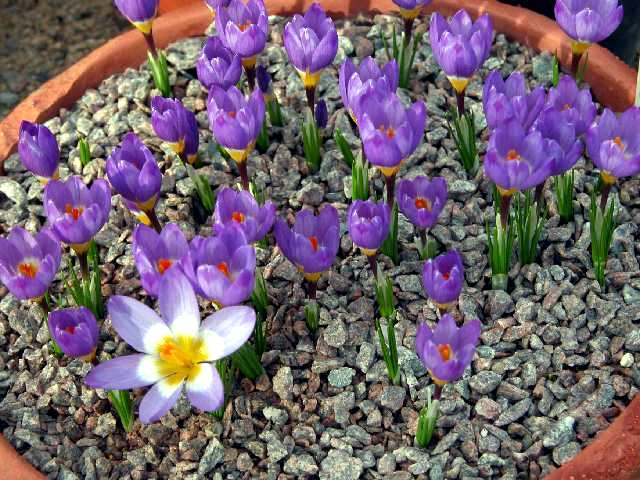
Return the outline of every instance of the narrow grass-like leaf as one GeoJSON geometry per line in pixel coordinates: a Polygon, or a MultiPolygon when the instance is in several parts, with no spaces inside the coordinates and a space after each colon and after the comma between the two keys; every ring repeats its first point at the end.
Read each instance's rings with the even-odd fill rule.
{"type": "Polygon", "coordinates": [[[80,161],[83,167],[87,165],[91,161],[90,148],[88,143],[85,138],[81,138],[78,143],[78,150],[80,161]]]}
{"type": "Polygon", "coordinates": [[[479,159],[476,141],[475,120],[473,112],[468,111],[464,116],[460,117],[455,109],[452,109],[447,119],[447,127],[451,136],[455,143],[464,167],[468,174],[472,176],[476,174],[479,164],[479,159]]]}
{"type": "Polygon", "coordinates": [[[350,147],[344,136],[339,128],[336,128],[334,132],[334,139],[337,145],[341,152],[343,159],[347,165],[351,168],[353,168],[354,160],[354,156],[350,147]]]}
{"type": "Polygon", "coordinates": [[[524,195],[524,200],[520,195],[516,196],[515,209],[515,221],[517,229],[518,249],[519,259],[521,265],[526,265],[534,262],[537,255],[537,250],[539,239],[544,223],[544,217],[538,213],[538,205],[533,200],[531,192],[527,191],[524,195]]]}
{"type": "Polygon", "coordinates": [[[387,368],[387,372],[390,380],[394,385],[398,385],[400,382],[400,373],[398,361],[394,320],[390,318],[387,319],[387,338],[386,340],[379,319],[376,318],[375,323],[376,330],[383,356],[383,359],[387,368]]]}
{"type": "Polygon", "coordinates": [[[573,199],[574,195],[574,171],[571,170],[561,175],[554,177],[554,186],[557,204],[557,209],[562,221],[566,223],[570,222],[574,217],[573,199]]]}
{"type": "Polygon", "coordinates": [[[399,263],[398,236],[398,206],[395,202],[392,212],[390,226],[390,231],[381,248],[381,252],[391,259],[396,265],[399,263]]]}
{"type": "Polygon", "coordinates": [[[508,274],[511,264],[511,260],[513,249],[513,245],[515,234],[515,230],[512,225],[514,221],[509,221],[505,233],[500,218],[500,214],[496,214],[495,226],[490,228],[487,221],[486,230],[489,253],[489,257],[492,273],[492,288],[506,291],[508,283],[508,274]]]}
{"type": "Polygon", "coordinates": [[[321,142],[320,133],[315,120],[308,109],[306,113],[306,118],[302,126],[303,147],[306,161],[312,171],[316,171],[319,170],[321,158],[320,153],[320,148],[321,142]]]}
{"type": "Polygon", "coordinates": [[[352,168],[352,200],[365,200],[369,199],[369,166],[367,161],[362,159],[362,155],[359,153],[352,168]]]}
{"type": "Polygon", "coordinates": [[[319,324],[319,309],[318,305],[316,301],[310,301],[304,308],[305,317],[306,323],[311,332],[317,331],[319,324]]]}
{"type": "Polygon", "coordinates": [[[264,369],[261,364],[257,354],[252,345],[247,342],[235,352],[231,356],[233,363],[240,371],[244,376],[252,380],[254,380],[264,373],[264,369]]]}
{"type": "Polygon", "coordinates": [[[133,403],[129,391],[123,390],[114,390],[108,392],[108,397],[120,420],[121,424],[126,432],[130,432],[133,426],[134,420],[133,403]]]}
{"type": "Polygon", "coordinates": [[[166,99],[172,97],[169,79],[168,67],[166,57],[162,51],[158,51],[158,57],[156,58],[148,51],[148,56],[149,64],[153,80],[156,87],[166,99]]]}
{"type": "Polygon", "coordinates": [[[592,256],[592,261],[596,278],[603,289],[605,288],[605,280],[606,266],[613,236],[614,231],[616,227],[615,216],[615,198],[611,197],[604,213],[600,208],[599,204],[596,200],[595,192],[591,195],[590,218],[591,250],[592,256]]]}
{"type": "Polygon", "coordinates": [[[428,390],[427,397],[427,405],[423,407],[419,415],[416,433],[416,443],[422,448],[426,448],[431,441],[439,414],[439,401],[432,399],[431,390],[428,390]]]}

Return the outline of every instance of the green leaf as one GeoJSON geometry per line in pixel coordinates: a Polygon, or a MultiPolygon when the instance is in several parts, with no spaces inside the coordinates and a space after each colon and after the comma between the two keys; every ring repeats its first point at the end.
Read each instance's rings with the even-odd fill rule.
{"type": "Polygon", "coordinates": [[[614,231],[616,227],[615,216],[615,197],[610,198],[604,212],[601,209],[596,200],[595,192],[591,194],[590,222],[591,250],[595,276],[603,290],[605,287],[605,281],[606,265],[614,231]]]}
{"type": "Polygon", "coordinates": [[[352,200],[368,200],[370,195],[369,184],[369,165],[367,161],[362,159],[362,155],[359,153],[352,168],[352,200]]]}
{"type": "Polygon", "coordinates": [[[383,273],[381,269],[378,269],[375,286],[376,294],[376,298],[378,305],[380,315],[388,319],[394,318],[395,314],[393,287],[391,280],[383,273]]]}
{"type": "Polygon", "coordinates": [[[341,152],[343,159],[347,165],[351,168],[353,168],[354,160],[354,156],[350,147],[340,129],[336,128],[334,132],[334,139],[337,145],[341,152]]]}
{"type": "Polygon", "coordinates": [[[266,121],[264,121],[259,135],[256,140],[256,147],[260,153],[264,153],[268,150],[269,144],[269,140],[267,128],[266,121]]]}
{"type": "Polygon", "coordinates": [[[456,145],[461,160],[465,169],[469,175],[474,176],[477,171],[479,164],[479,159],[476,141],[475,120],[473,112],[469,111],[462,117],[459,116],[457,110],[452,109],[449,114],[447,120],[447,128],[456,145]]]}
{"type": "Polygon", "coordinates": [[[398,206],[395,202],[392,212],[390,226],[390,231],[381,248],[380,251],[392,260],[396,266],[399,262],[398,239],[398,206]]]}
{"type": "Polygon", "coordinates": [[[264,370],[256,353],[252,345],[247,342],[235,352],[231,356],[233,364],[239,369],[244,376],[252,380],[254,380],[264,373],[264,370]]]}
{"type": "Polygon", "coordinates": [[[492,273],[492,287],[495,289],[507,290],[508,274],[510,268],[513,249],[513,244],[515,237],[515,230],[512,225],[513,221],[509,221],[507,225],[506,231],[503,229],[500,217],[497,213],[494,227],[490,228],[487,222],[486,226],[489,257],[492,273]]]}
{"type": "Polygon", "coordinates": [[[79,156],[81,163],[83,167],[87,165],[91,160],[90,148],[88,143],[86,139],[81,138],[78,143],[78,147],[79,156]]]}
{"type": "Polygon", "coordinates": [[[537,250],[539,238],[544,224],[544,217],[538,213],[539,208],[532,198],[531,192],[526,192],[522,201],[520,195],[516,196],[515,213],[515,221],[517,229],[518,247],[518,252],[521,265],[526,265],[534,262],[537,255],[537,250]]]}
{"type": "Polygon", "coordinates": [[[302,126],[303,148],[304,149],[306,162],[312,171],[319,171],[321,158],[320,151],[321,142],[320,133],[314,118],[309,109],[307,109],[306,115],[306,119],[302,126]]]}
{"type": "Polygon", "coordinates": [[[156,58],[148,51],[148,56],[149,64],[155,86],[162,94],[166,98],[171,98],[172,96],[171,88],[169,78],[168,67],[166,57],[162,51],[158,51],[158,57],[156,58]]]}
{"type": "Polygon", "coordinates": [[[129,391],[121,390],[113,390],[108,392],[108,397],[119,418],[122,425],[126,432],[130,432],[133,426],[134,421],[133,404],[129,391]]]}
{"type": "Polygon", "coordinates": [[[574,171],[571,170],[561,175],[553,177],[558,212],[563,223],[569,223],[574,217],[573,199],[574,193],[574,171]]]}
{"type": "Polygon", "coordinates": [[[427,399],[427,406],[423,407],[419,415],[418,423],[416,433],[416,443],[422,448],[426,448],[431,441],[439,414],[439,400],[432,400],[431,390],[428,390],[427,399]]]}
{"type": "Polygon", "coordinates": [[[560,73],[559,62],[557,54],[557,49],[553,57],[553,67],[552,80],[552,84],[555,88],[556,87],[558,86],[560,73]]]}
{"type": "Polygon", "coordinates": [[[387,319],[387,338],[386,340],[379,319],[376,318],[375,323],[376,330],[383,356],[383,359],[386,365],[389,378],[392,383],[396,385],[400,384],[400,374],[398,361],[396,337],[395,336],[395,326],[394,322],[391,318],[387,319]]]}
{"type": "Polygon", "coordinates": [[[317,331],[319,324],[319,309],[318,305],[316,301],[310,301],[305,305],[304,310],[306,323],[311,332],[317,331]]]}

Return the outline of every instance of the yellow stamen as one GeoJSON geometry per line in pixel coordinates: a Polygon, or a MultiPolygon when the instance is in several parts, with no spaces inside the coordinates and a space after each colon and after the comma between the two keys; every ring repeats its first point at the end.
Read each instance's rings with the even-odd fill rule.
{"type": "Polygon", "coordinates": [[[158,357],[157,364],[161,376],[166,377],[169,382],[175,384],[187,379],[192,379],[199,373],[200,363],[206,361],[207,357],[203,342],[201,339],[190,336],[181,336],[176,338],[167,337],[158,347],[157,352],[158,357]]]}

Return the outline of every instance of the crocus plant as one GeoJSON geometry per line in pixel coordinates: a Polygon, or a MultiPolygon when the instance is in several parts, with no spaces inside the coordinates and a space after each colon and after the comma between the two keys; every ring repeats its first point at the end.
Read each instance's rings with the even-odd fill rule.
{"type": "Polygon", "coordinates": [[[418,176],[413,179],[401,180],[398,184],[398,204],[400,212],[415,226],[419,233],[419,237],[416,241],[421,259],[431,258],[435,253],[435,246],[429,242],[427,236],[429,229],[435,225],[446,203],[448,194],[446,180],[441,177],[436,177],[431,180],[424,176],[418,176]]]}
{"type": "Polygon", "coordinates": [[[464,281],[464,269],[461,256],[456,250],[452,250],[433,259],[426,260],[423,267],[422,278],[424,288],[428,296],[436,305],[441,312],[447,311],[458,298],[462,289],[464,281]]]}
{"type": "Polygon", "coordinates": [[[232,354],[245,343],[253,331],[256,313],[250,307],[238,306],[221,309],[201,322],[197,299],[190,282],[177,271],[173,270],[165,276],[159,287],[159,305],[162,318],[146,305],[129,297],[115,296],[109,300],[108,309],[113,328],[138,353],[112,359],[95,366],[85,378],[86,384],[93,388],[101,388],[107,390],[123,390],[154,385],[143,398],[139,408],[139,417],[142,423],[152,423],[164,416],[176,402],[184,388],[191,404],[202,411],[214,411],[223,405],[225,394],[222,382],[213,362],[232,354]]]}
{"type": "Polygon", "coordinates": [[[216,29],[224,46],[240,57],[248,80],[250,91],[255,88],[255,68],[258,54],[262,52],[266,44],[268,33],[268,19],[266,10],[262,0],[249,0],[245,2],[241,0],[231,0],[227,3],[221,1],[216,8],[216,29]]]}
{"type": "Polygon", "coordinates": [[[313,113],[315,107],[315,91],[323,69],[330,65],[334,60],[338,47],[338,35],[332,19],[328,17],[319,3],[313,3],[304,15],[294,15],[291,21],[285,25],[283,40],[289,59],[300,75],[307,94],[308,105],[313,113]]]}
{"type": "Polygon", "coordinates": [[[247,168],[247,161],[249,154],[254,150],[256,140],[261,130],[264,119],[265,105],[263,95],[257,87],[249,97],[245,97],[234,85],[226,91],[214,84],[210,91],[207,105],[210,127],[217,142],[226,149],[229,155],[236,163],[240,173],[242,184],[245,190],[249,190],[249,180],[247,168]]]}
{"type": "Polygon", "coordinates": [[[49,313],[48,319],[49,329],[53,339],[60,348],[64,354],[70,357],[79,358],[89,362],[94,359],[99,335],[99,331],[96,319],[93,313],[87,307],[80,307],[57,310],[49,313]]]}
{"type": "Polygon", "coordinates": [[[242,65],[240,57],[224,46],[221,40],[218,36],[214,36],[207,39],[196,65],[197,76],[200,82],[208,89],[213,85],[217,85],[226,90],[230,87],[237,84],[240,79],[242,72],[242,65]]]}
{"type": "Polygon", "coordinates": [[[618,27],[622,21],[623,15],[623,6],[618,6],[618,0],[556,0],[555,9],[555,17],[558,24],[572,40],[571,44],[573,56],[573,74],[577,72],[581,59],[592,43],[600,42],[612,34],[618,27]]]}
{"type": "Polygon", "coordinates": [[[199,142],[198,124],[194,114],[189,110],[185,108],[180,100],[167,99],[157,96],[152,99],[151,105],[152,109],[151,122],[156,135],[162,140],[168,143],[170,147],[185,163],[194,164],[197,159],[198,144],[199,142]]]}
{"type": "Polygon", "coordinates": [[[466,368],[470,365],[474,355],[481,331],[481,325],[479,320],[471,320],[459,329],[451,315],[445,313],[433,330],[424,323],[419,326],[416,336],[416,351],[420,359],[429,373],[435,385],[434,397],[430,397],[426,407],[421,412],[416,435],[419,446],[426,447],[430,442],[438,415],[439,404],[443,386],[462,377],[466,368]]]}
{"type": "Polygon", "coordinates": [[[432,14],[429,31],[432,49],[435,57],[456,92],[459,116],[462,117],[464,113],[464,97],[467,85],[474,74],[483,64],[489,56],[493,39],[493,29],[491,20],[488,14],[483,14],[474,23],[466,10],[460,10],[448,22],[443,16],[436,12],[432,14]]]}
{"type": "Polygon", "coordinates": [[[158,12],[159,0],[113,0],[116,6],[122,15],[126,18],[142,33],[148,48],[148,58],[155,84],[165,97],[171,96],[171,90],[168,73],[168,68],[165,55],[156,48],[152,30],[154,20],[158,12]]]}
{"type": "Polygon", "coordinates": [[[389,233],[391,211],[388,205],[382,202],[356,200],[350,206],[347,213],[347,228],[352,240],[368,258],[370,263],[373,275],[376,275],[376,258],[378,250],[382,245],[389,233]]]}
{"type": "Polygon", "coordinates": [[[134,133],[128,133],[124,138],[121,146],[113,150],[106,163],[106,171],[109,181],[114,188],[128,203],[135,205],[135,211],[143,212],[158,233],[163,229],[155,212],[155,208],[162,184],[162,175],[154,156],[134,133]]]}
{"type": "Polygon", "coordinates": [[[22,121],[20,128],[18,146],[18,151],[22,162],[25,167],[40,179],[42,183],[46,183],[50,179],[57,179],[59,175],[58,170],[58,166],[60,158],[60,151],[56,140],[54,136],[46,126],[25,121],[22,121]]]}

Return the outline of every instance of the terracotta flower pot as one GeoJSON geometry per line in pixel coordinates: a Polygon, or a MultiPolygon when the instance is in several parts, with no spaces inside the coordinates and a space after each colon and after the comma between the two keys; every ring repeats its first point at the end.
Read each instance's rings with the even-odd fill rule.
{"type": "MultiPolygon", "coordinates": [[[[108,76],[139,65],[146,57],[145,43],[138,32],[130,31],[113,39],[41,87],[21,103],[0,124],[0,169],[5,159],[16,149],[20,121],[24,119],[41,122],[57,114],[60,108],[71,106],[87,89],[95,87],[108,76]]],[[[625,480],[640,479],[640,398],[636,398],[614,424],[573,460],[548,477],[552,480],[625,480]]],[[[504,33],[511,39],[538,50],[557,51],[562,64],[568,68],[571,60],[569,39],[552,20],[525,9],[506,5],[494,0],[434,0],[428,11],[436,10],[448,16],[463,7],[474,16],[487,12],[491,15],[496,31],[504,33]]],[[[590,49],[587,79],[599,101],[617,111],[624,110],[634,103],[636,73],[606,49],[595,46],[590,49]]],[[[178,39],[202,34],[211,20],[211,15],[202,0],[162,0],[161,10],[165,13],[154,24],[154,32],[158,44],[161,48],[178,39]]],[[[0,435],[0,480],[27,480],[44,478],[16,453],[0,435]]],[[[350,16],[363,12],[392,12],[398,9],[390,0],[322,0],[323,7],[334,17],[350,16]]],[[[305,10],[313,0],[266,0],[267,8],[272,15],[288,15],[305,10]]]]}

